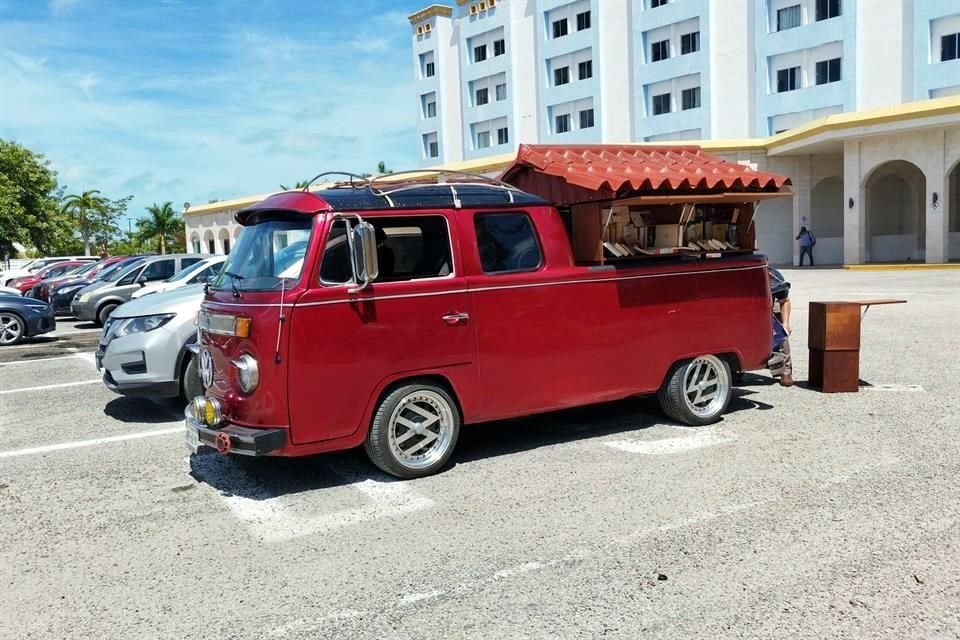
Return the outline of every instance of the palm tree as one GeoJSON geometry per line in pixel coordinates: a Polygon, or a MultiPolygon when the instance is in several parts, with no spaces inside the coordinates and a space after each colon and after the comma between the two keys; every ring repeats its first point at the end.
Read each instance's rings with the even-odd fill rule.
{"type": "Polygon", "coordinates": [[[99,190],[89,190],[79,195],[73,194],[66,196],[63,201],[62,211],[77,221],[83,241],[85,256],[90,256],[90,213],[102,213],[106,211],[108,204],[107,200],[101,196],[99,190]]]}
{"type": "Polygon", "coordinates": [[[184,224],[183,219],[172,209],[172,202],[168,201],[160,205],[154,204],[146,208],[149,216],[137,221],[139,239],[146,242],[156,241],[161,254],[165,254],[168,241],[174,242],[177,232],[181,230],[184,224]]]}
{"type": "Polygon", "coordinates": [[[285,191],[293,189],[294,190],[306,188],[310,181],[302,180],[304,181],[297,181],[292,188],[285,186],[282,184],[280,185],[281,189],[285,191]]]}

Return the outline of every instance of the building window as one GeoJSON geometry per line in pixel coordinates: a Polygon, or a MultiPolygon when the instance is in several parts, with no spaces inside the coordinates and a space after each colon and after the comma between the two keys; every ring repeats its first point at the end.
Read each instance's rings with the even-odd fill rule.
{"type": "Polygon", "coordinates": [[[789,68],[778,70],[777,75],[777,93],[784,92],[800,89],[801,67],[797,66],[789,68]]]}
{"type": "Polygon", "coordinates": [[[580,31],[591,28],[591,13],[589,10],[584,12],[578,13],[576,17],[577,21],[577,30],[580,31]]]}
{"type": "Polygon", "coordinates": [[[585,129],[594,127],[594,108],[579,111],[579,129],[585,129]]]}
{"type": "Polygon", "coordinates": [[[696,52],[700,50],[700,34],[698,30],[697,32],[688,33],[681,36],[681,55],[684,55],[696,52]]]}
{"type": "Polygon", "coordinates": [[[225,255],[229,255],[230,251],[230,242],[229,238],[225,238],[222,240],[223,244],[223,252],[225,255]]]}
{"type": "Polygon", "coordinates": [[[506,99],[506,83],[502,83],[495,86],[495,97],[496,101],[502,101],[506,99]]]}
{"type": "Polygon", "coordinates": [[[960,33],[953,33],[955,34],[946,35],[941,37],[941,62],[953,60],[960,58],[960,33]]]}
{"type": "Polygon", "coordinates": [[[592,77],[592,61],[590,60],[578,63],[578,76],[579,80],[587,79],[592,77]]]}
{"type": "Polygon", "coordinates": [[[665,114],[670,112],[670,93],[666,93],[653,96],[652,103],[653,101],[653,115],[658,115],[665,114]]]}
{"type": "Polygon", "coordinates": [[[488,88],[480,88],[475,91],[475,101],[474,106],[479,106],[487,104],[489,101],[489,93],[488,88]]]}
{"type": "Polygon", "coordinates": [[[476,133],[476,148],[480,149],[490,147],[490,131],[482,131],[476,133]]]}
{"type": "Polygon", "coordinates": [[[485,44],[474,47],[474,63],[482,62],[487,59],[487,49],[485,44]]]}
{"type": "Polygon", "coordinates": [[[655,8],[663,6],[667,4],[668,4],[668,0],[650,0],[649,3],[649,7],[651,8],[655,8]]]}
{"type": "Polygon", "coordinates": [[[509,143],[509,136],[507,127],[497,128],[497,141],[498,145],[503,145],[509,143]]]}
{"type": "Polygon", "coordinates": [[[801,6],[799,4],[777,10],[777,23],[776,27],[777,32],[801,26],[801,6]]]}
{"type": "Polygon", "coordinates": [[[439,148],[436,133],[422,135],[423,141],[423,153],[426,158],[437,158],[439,155],[439,148]]]}
{"type": "Polygon", "coordinates": [[[435,62],[427,62],[425,66],[425,77],[433,77],[435,74],[435,62]]]}
{"type": "Polygon", "coordinates": [[[433,141],[429,143],[428,156],[431,158],[435,158],[439,156],[439,149],[437,141],[433,141]]]}
{"type": "Polygon", "coordinates": [[[559,134],[564,133],[570,131],[571,126],[570,119],[570,114],[563,114],[555,116],[555,129],[554,133],[559,134]]]}
{"type": "Polygon", "coordinates": [[[497,57],[497,56],[504,55],[506,51],[505,46],[505,39],[499,39],[494,41],[494,56],[497,57]]]}
{"type": "Polygon", "coordinates": [[[214,254],[216,253],[215,239],[209,239],[208,242],[209,253],[214,254]]]}
{"type": "Polygon", "coordinates": [[[815,20],[820,21],[836,17],[841,15],[840,6],[840,0],[816,0],[815,20]]]}
{"type": "Polygon", "coordinates": [[[569,67],[565,66],[554,69],[554,86],[558,86],[566,84],[570,82],[569,73],[569,67]]]}
{"type": "Polygon", "coordinates": [[[669,40],[662,40],[651,44],[651,61],[655,62],[670,58],[669,57],[669,40]]]}
{"type": "Polygon", "coordinates": [[[682,110],[686,110],[699,108],[701,105],[701,87],[695,87],[682,90],[681,95],[681,106],[682,110]]]}
{"type": "Polygon", "coordinates": [[[436,117],[436,102],[427,102],[427,118],[432,118],[436,117]]]}
{"type": "Polygon", "coordinates": [[[816,62],[815,68],[816,84],[819,85],[835,82],[841,80],[841,59],[839,58],[816,62]]]}
{"type": "Polygon", "coordinates": [[[554,39],[562,37],[568,35],[568,22],[566,18],[552,22],[552,31],[554,39]]]}

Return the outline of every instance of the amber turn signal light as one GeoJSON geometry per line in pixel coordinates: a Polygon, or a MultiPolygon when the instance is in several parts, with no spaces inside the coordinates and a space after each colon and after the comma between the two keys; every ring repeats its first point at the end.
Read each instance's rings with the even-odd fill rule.
{"type": "Polygon", "coordinates": [[[245,317],[235,317],[234,335],[237,337],[246,338],[250,336],[252,325],[252,319],[245,317]]]}

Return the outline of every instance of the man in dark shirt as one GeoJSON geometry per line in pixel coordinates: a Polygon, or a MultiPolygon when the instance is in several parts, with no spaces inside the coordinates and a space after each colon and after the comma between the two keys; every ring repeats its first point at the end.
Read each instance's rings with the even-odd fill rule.
{"type": "Polygon", "coordinates": [[[774,348],[773,353],[768,363],[768,367],[774,377],[779,377],[781,386],[792,386],[794,382],[792,376],[792,364],[790,352],[789,336],[792,332],[791,317],[791,302],[789,296],[790,284],[778,270],[768,266],[772,296],[774,305],[774,348]]]}

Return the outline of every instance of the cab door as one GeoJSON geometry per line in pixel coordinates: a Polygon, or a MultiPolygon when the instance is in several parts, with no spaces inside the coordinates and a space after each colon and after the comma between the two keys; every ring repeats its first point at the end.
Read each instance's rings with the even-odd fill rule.
{"type": "Polygon", "coordinates": [[[449,211],[412,214],[394,212],[363,215],[377,230],[379,276],[361,292],[349,293],[352,288],[345,220],[331,218],[323,227],[324,251],[310,288],[297,300],[290,322],[289,395],[291,437],[295,445],[345,437],[367,428],[363,417],[385,388],[396,380],[426,375],[442,376],[450,382],[462,403],[469,406],[476,383],[473,324],[460,259],[456,217],[449,211]]]}

